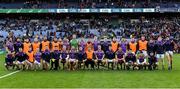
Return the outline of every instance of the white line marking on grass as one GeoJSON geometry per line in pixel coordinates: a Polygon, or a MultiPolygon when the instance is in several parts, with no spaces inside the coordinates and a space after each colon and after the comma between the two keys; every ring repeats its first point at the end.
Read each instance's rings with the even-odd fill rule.
{"type": "Polygon", "coordinates": [[[16,71],[15,71],[5,75],[1,76],[0,75],[0,79],[10,76],[16,73],[20,72],[20,70],[16,71]]]}
{"type": "Polygon", "coordinates": [[[1,89],[180,89],[180,88],[0,88],[1,89]]]}

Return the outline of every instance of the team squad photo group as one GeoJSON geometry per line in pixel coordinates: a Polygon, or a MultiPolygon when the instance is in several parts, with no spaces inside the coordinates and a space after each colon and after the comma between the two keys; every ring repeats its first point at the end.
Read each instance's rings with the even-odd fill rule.
{"type": "Polygon", "coordinates": [[[145,36],[141,36],[137,41],[133,36],[128,42],[126,38],[117,39],[115,36],[110,41],[106,38],[102,39],[102,41],[95,36],[92,40],[89,39],[86,41],[83,39],[78,40],[74,34],[71,39],[63,38],[64,39],[54,37],[52,41],[49,41],[45,36],[41,42],[38,37],[33,38],[33,42],[27,37],[22,39],[16,38],[14,42],[12,38],[8,38],[5,44],[6,49],[5,66],[8,70],[31,70],[35,71],[40,70],[92,70],[96,69],[107,70],[156,70],[160,69],[165,70],[165,69],[172,70],[173,59],[173,51],[176,45],[172,38],[167,36],[168,37],[162,38],[160,35],[156,38],[151,38],[147,40],[145,36]]]}

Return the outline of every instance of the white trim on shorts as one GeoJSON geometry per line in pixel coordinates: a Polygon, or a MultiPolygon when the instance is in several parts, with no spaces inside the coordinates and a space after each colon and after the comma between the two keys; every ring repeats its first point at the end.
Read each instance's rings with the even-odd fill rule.
{"type": "Polygon", "coordinates": [[[165,53],[166,55],[170,55],[173,56],[173,51],[166,51],[165,53]]]}
{"type": "Polygon", "coordinates": [[[163,59],[164,58],[164,54],[156,54],[157,59],[161,59],[159,58],[163,59]]]}
{"type": "Polygon", "coordinates": [[[70,62],[75,62],[77,60],[75,59],[69,59],[70,62]]]}
{"type": "Polygon", "coordinates": [[[26,62],[26,63],[30,65],[33,65],[33,63],[28,61],[27,59],[26,62]]]}
{"type": "Polygon", "coordinates": [[[147,51],[145,50],[142,51],[144,56],[147,57],[148,55],[147,51]]]}
{"type": "Polygon", "coordinates": [[[108,59],[108,62],[113,62],[113,59],[108,59]]]}
{"type": "Polygon", "coordinates": [[[20,65],[21,64],[25,64],[25,61],[19,62],[21,61],[17,61],[14,63],[20,65]]]}
{"type": "Polygon", "coordinates": [[[144,59],[144,61],[140,63],[138,58],[137,63],[138,64],[145,64],[146,63],[146,59],[144,59]]]}
{"type": "Polygon", "coordinates": [[[35,59],[34,64],[41,65],[41,63],[36,60],[35,59]]]}

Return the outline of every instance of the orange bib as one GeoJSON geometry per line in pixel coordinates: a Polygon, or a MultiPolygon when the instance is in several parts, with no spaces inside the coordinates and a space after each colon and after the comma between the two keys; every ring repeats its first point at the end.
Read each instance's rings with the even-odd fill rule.
{"type": "Polygon", "coordinates": [[[28,57],[28,61],[33,63],[34,61],[34,53],[32,52],[30,53],[29,51],[27,54],[29,58],[28,57]]]}
{"type": "Polygon", "coordinates": [[[39,42],[37,43],[33,43],[32,45],[34,54],[35,53],[38,51],[36,50],[40,48],[40,43],[39,42]]]}
{"type": "Polygon", "coordinates": [[[27,42],[23,43],[23,52],[27,53],[29,51],[31,44],[32,43],[25,43],[27,42]]]}
{"type": "Polygon", "coordinates": [[[57,50],[59,50],[60,47],[58,46],[60,46],[59,43],[60,42],[52,42],[52,51],[57,50]]]}
{"type": "Polygon", "coordinates": [[[87,59],[90,59],[88,60],[93,59],[93,50],[89,51],[86,51],[87,59]]]}
{"type": "Polygon", "coordinates": [[[45,50],[47,46],[49,51],[49,46],[50,42],[48,41],[44,42],[46,41],[42,41],[42,47],[41,51],[45,51],[45,50]]]}
{"type": "Polygon", "coordinates": [[[94,48],[91,42],[89,45],[87,42],[85,49],[86,52],[88,49],[89,48],[91,48],[91,50],[94,50],[94,48]]]}
{"type": "Polygon", "coordinates": [[[111,42],[112,50],[114,52],[116,52],[118,48],[118,42],[111,42]]]}
{"type": "Polygon", "coordinates": [[[133,50],[131,51],[135,53],[137,49],[137,47],[136,49],[137,43],[133,43],[131,41],[129,44],[131,50],[133,50]]]}
{"type": "Polygon", "coordinates": [[[147,44],[148,42],[147,41],[143,41],[139,40],[139,50],[143,51],[141,50],[147,50],[147,44]]]}

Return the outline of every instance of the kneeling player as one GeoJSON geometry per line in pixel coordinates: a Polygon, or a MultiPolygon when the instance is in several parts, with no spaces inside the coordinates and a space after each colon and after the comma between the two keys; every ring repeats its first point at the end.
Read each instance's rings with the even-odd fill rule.
{"type": "Polygon", "coordinates": [[[133,71],[137,65],[136,60],[136,56],[130,49],[125,58],[126,63],[126,67],[128,71],[131,67],[133,67],[133,71]]]}
{"type": "Polygon", "coordinates": [[[81,69],[81,67],[82,63],[85,69],[84,61],[85,63],[85,53],[82,47],[79,47],[79,51],[77,53],[78,64],[76,65],[78,65],[77,68],[80,69],[81,69]]]}
{"type": "Polygon", "coordinates": [[[73,45],[69,53],[69,57],[68,64],[69,70],[75,70],[77,64],[76,55],[77,52],[75,48],[74,47],[73,45]]]}
{"type": "Polygon", "coordinates": [[[125,70],[125,62],[124,57],[125,53],[123,51],[121,47],[119,47],[117,52],[116,53],[116,57],[117,65],[117,69],[119,69],[119,64],[121,67],[121,71],[124,64],[124,67],[123,69],[125,70]]]}
{"type": "Polygon", "coordinates": [[[90,64],[92,69],[94,69],[94,65],[95,63],[93,57],[94,59],[94,51],[90,48],[92,47],[88,47],[87,51],[86,52],[86,57],[85,64],[87,68],[89,68],[89,64],[90,64]]]}
{"type": "Polygon", "coordinates": [[[43,68],[44,70],[48,70],[49,68],[50,61],[51,57],[51,53],[49,49],[48,48],[47,46],[45,50],[42,54],[43,64],[43,68]]]}
{"type": "Polygon", "coordinates": [[[10,51],[9,50],[5,58],[5,66],[7,69],[8,71],[11,66],[13,70],[15,66],[14,63],[14,53],[13,53],[10,51]]]}
{"type": "Polygon", "coordinates": [[[150,70],[155,70],[157,66],[157,59],[154,53],[152,51],[149,55],[148,60],[149,65],[148,68],[150,70]]]}
{"type": "Polygon", "coordinates": [[[137,63],[139,68],[139,70],[144,68],[143,67],[145,68],[143,69],[146,69],[147,63],[146,62],[146,58],[144,54],[142,53],[144,52],[141,52],[139,53],[137,59],[138,57],[137,63]]]}
{"type": "Polygon", "coordinates": [[[15,64],[18,70],[23,69],[25,69],[25,65],[26,63],[25,62],[28,57],[27,58],[27,54],[24,53],[22,49],[23,48],[19,48],[19,52],[17,52],[15,57],[16,61],[15,59],[15,64]]]}
{"type": "Polygon", "coordinates": [[[60,52],[57,47],[52,53],[51,66],[51,68],[49,69],[53,70],[51,69],[58,70],[60,66],[59,66],[60,52]]]}
{"type": "Polygon", "coordinates": [[[27,69],[33,70],[34,68],[33,69],[34,65],[34,54],[31,47],[30,46],[28,53],[27,51],[28,60],[26,60],[26,65],[27,63],[26,68],[27,69]]]}
{"type": "Polygon", "coordinates": [[[60,60],[61,58],[61,62],[63,65],[63,69],[65,69],[65,66],[67,62],[65,61],[67,61],[69,57],[66,47],[67,46],[63,46],[61,53],[60,60]]]}
{"type": "Polygon", "coordinates": [[[34,61],[35,66],[35,70],[42,68],[41,67],[41,60],[42,54],[39,49],[38,47],[37,51],[34,56],[35,62],[34,61]]]}
{"type": "Polygon", "coordinates": [[[112,70],[114,70],[114,66],[116,61],[115,58],[115,54],[113,50],[112,51],[112,46],[109,46],[109,50],[106,52],[106,59],[107,57],[106,63],[108,66],[108,70],[109,68],[110,63],[112,67],[112,70]]]}
{"type": "Polygon", "coordinates": [[[104,52],[101,48],[101,45],[98,45],[98,49],[95,53],[96,60],[95,61],[95,62],[98,67],[98,70],[100,65],[100,64],[104,65],[105,61],[103,60],[105,56],[104,52]]]}

